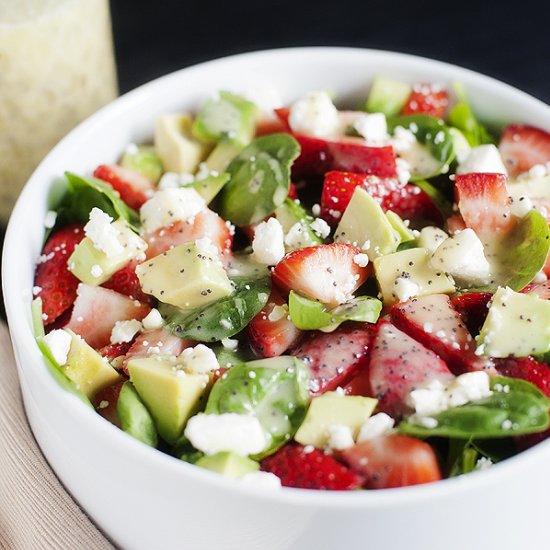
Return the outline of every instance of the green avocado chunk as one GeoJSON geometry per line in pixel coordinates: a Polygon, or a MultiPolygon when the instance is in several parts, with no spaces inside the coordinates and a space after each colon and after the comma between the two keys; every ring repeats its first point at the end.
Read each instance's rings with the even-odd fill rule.
{"type": "Polygon", "coordinates": [[[233,452],[224,451],[208,456],[201,457],[195,464],[200,467],[216,472],[230,478],[238,479],[248,473],[258,471],[259,469],[259,463],[247,457],[241,456],[233,452]]]}
{"type": "Polygon", "coordinates": [[[117,410],[123,431],[146,444],[155,448],[158,442],[157,431],[153,419],[131,382],[127,381],[122,387],[117,404],[117,410]]]}

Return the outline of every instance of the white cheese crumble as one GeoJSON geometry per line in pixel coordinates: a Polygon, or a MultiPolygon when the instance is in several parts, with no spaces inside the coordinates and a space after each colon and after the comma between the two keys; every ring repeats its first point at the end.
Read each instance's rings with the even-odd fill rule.
{"type": "Polygon", "coordinates": [[[322,238],[327,238],[331,231],[330,227],[326,222],[326,221],[320,218],[316,218],[310,225],[311,229],[315,232],[322,238]]]}
{"type": "Polygon", "coordinates": [[[111,344],[130,342],[133,338],[142,328],[142,323],[136,319],[131,319],[133,320],[117,321],[114,326],[111,333],[110,340],[111,344]]]}
{"type": "Polygon", "coordinates": [[[404,152],[409,150],[417,141],[416,137],[412,131],[401,126],[396,126],[391,141],[392,146],[397,154],[401,154],[404,152]]]}
{"type": "Polygon", "coordinates": [[[275,265],[284,257],[285,253],[284,233],[281,224],[276,218],[272,217],[266,221],[262,222],[255,228],[254,237],[252,244],[254,259],[260,263],[267,265],[275,265]]]}
{"type": "Polygon", "coordinates": [[[33,295],[36,296],[42,291],[42,287],[38,286],[33,286],[32,291],[33,295]]]}
{"type": "Polygon", "coordinates": [[[237,339],[236,339],[225,338],[221,340],[222,345],[225,349],[232,350],[236,350],[238,346],[239,342],[237,339]]]}
{"type": "Polygon", "coordinates": [[[397,176],[400,183],[404,185],[410,181],[411,175],[411,167],[410,163],[406,160],[402,158],[396,157],[396,166],[397,176]]]}
{"type": "Polygon", "coordinates": [[[484,248],[482,243],[476,234],[471,228],[467,228],[443,241],[433,254],[431,260],[432,266],[437,270],[441,270],[452,276],[457,283],[467,286],[487,283],[490,277],[490,266],[484,254],[484,248]]]}
{"type": "Polygon", "coordinates": [[[257,471],[255,472],[248,472],[243,476],[239,478],[240,482],[245,484],[267,489],[276,489],[281,487],[281,481],[279,477],[274,474],[270,472],[257,471]]]}
{"type": "Polygon", "coordinates": [[[100,265],[96,264],[95,264],[91,266],[90,272],[92,276],[92,277],[97,278],[101,277],[102,274],[103,276],[103,270],[100,265]]]}
{"type": "Polygon", "coordinates": [[[66,364],[68,355],[70,348],[72,339],[70,334],[66,331],[62,329],[55,329],[45,335],[43,339],[48,346],[56,362],[61,366],[66,364]]]}
{"type": "Polygon", "coordinates": [[[525,195],[517,198],[513,198],[510,206],[510,210],[513,215],[517,217],[522,218],[528,214],[534,207],[533,203],[529,197],[525,195]]]}
{"type": "Polygon", "coordinates": [[[394,426],[395,420],[385,413],[382,412],[370,417],[364,422],[359,431],[357,439],[358,443],[376,438],[390,433],[394,426]]]}
{"type": "Polygon", "coordinates": [[[151,199],[144,203],[140,210],[140,216],[143,226],[143,228],[146,233],[154,231],[159,228],[168,226],[180,220],[187,220],[193,217],[204,209],[206,205],[204,199],[200,196],[194,188],[184,188],[175,189],[171,188],[157,191],[151,199]]]}
{"type": "Polygon", "coordinates": [[[476,173],[495,173],[508,174],[497,147],[492,144],[486,144],[472,148],[464,161],[460,163],[457,169],[457,174],[476,173]]]}
{"type": "Polygon", "coordinates": [[[256,417],[233,413],[215,414],[208,414],[200,413],[189,419],[184,434],[194,447],[208,455],[212,455],[224,451],[234,452],[239,455],[246,456],[259,453],[265,449],[268,443],[264,429],[256,417]]]}
{"type": "Polygon", "coordinates": [[[327,447],[336,450],[343,450],[353,446],[355,444],[352,431],[349,426],[343,425],[328,425],[326,429],[328,437],[327,447]]]}
{"type": "Polygon", "coordinates": [[[399,302],[404,302],[412,298],[417,296],[420,292],[420,286],[409,277],[398,276],[395,280],[393,288],[393,293],[399,302]]]}
{"type": "Polygon", "coordinates": [[[188,185],[192,184],[195,180],[195,176],[189,173],[185,173],[166,172],[162,176],[158,183],[158,189],[163,190],[173,188],[177,188],[188,185]]]}
{"type": "Polygon", "coordinates": [[[160,313],[157,308],[152,308],[150,312],[142,319],[142,324],[145,330],[149,330],[158,329],[163,326],[163,321],[162,317],[160,313]]]}
{"type": "Polygon", "coordinates": [[[205,374],[217,370],[220,366],[213,350],[203,344],[198,344],[194,347],[190,347],[183,350],[179,357],[180,360],[183,361],[185,370],[190,373],[197,374],[205,374]]]}
{"type": "Polygon", "coordinates": [[[287,246],[297,249],[302,247],[304,244],[304,228],[301,222],[296,222],[289,230],[286,235],[284,241],[287,246]]]}
{"type": "Polygon", "coordinates": [[[353,262],[358,266],[363,268],[367,266],[369,262],[369,258],[367,254],[363,253],[361,253],[354,255],[353,260],[353,262]]]}
{"type": "Polygon", "coordinates": [[[432,255],[440,244],[448,238],[448,234],[440,228],[433,226],[427,226],[422,228],[418,239],[418,246],[427,249],[432,255]]]}
{"type": "Polygon", "coordinates": [[[45,228],[50,229],[54,227],[56,222],[57,216],[57,212],[51,210],[46,213],[44,224],[45,228]]]}
{"type": "Polygon", "coordinates": [[[475,466],[475,470],[481,471],[490,468],[494,464],[489,458],[485,457],[480,457],[477,461],[475,466]]]}
{"type": "Polygon", "coordinates": [[[323,91],[315,91],[309,93],[304,97],[293,103],[290,109],[289,120],[289,125],[293,131],[312,135],[318,137],[324,137],[332,135],[338,130],[339,124],[339,119],[338,112],[329,95],[323,91]]]}
{"type": "Polygon", "coordinates": [[[275,305],[272,309],[268,316],[268,320],[272,322],[276,322],[284,318],[288,315],[288,307],[285,303],[284,305],[275,305]]]}
{"type": "Polygon", "coordinates": [[[120,231],[116,227],[111,224],[113,218],[95,206],[90,212],[89,216],[89,220],[85,226],[84,231],[86,235],[92,242],[95,248],[103,253],[109,258],[116,257],[124,252],[123,244],[119,240],[120,231]]]}
{"type": "Polygon", "coordinates": [[[388,135],[386,118],[384,114],[382,113],[365,114],[361,113],[354,122],[353,126],[358,133],[364,138],[370,146],[381,146],[387,143],[389,137],[388,135]]]}

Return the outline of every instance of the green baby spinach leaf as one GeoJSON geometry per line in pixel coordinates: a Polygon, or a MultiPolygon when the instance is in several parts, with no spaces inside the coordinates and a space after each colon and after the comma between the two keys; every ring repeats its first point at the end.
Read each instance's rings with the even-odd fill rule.
{"type": "Polygon", "coordinates": [[[253,317],[264,307],[268,300],[271,286],[269,277],[264,277],[257,279],[251,279],[247,277],[235,277],[233,281],[235,285],[235,292],[229,296],[191,311],[187,311],[165,304],[159,306],[165,321],[165,327],[175,335],[184,338],[189,338],[201,342],[215,342],[233,336],[245,328],[253,317]]]}
{"type": "Polygon", "coordinates": [[[505,377],[494,377],[491,381],[492,396],[459,407],[451,408],[433,416],[437,423],[432,429],[417,425],[413,415],[399,425],[399,432],[419,437],[437,436],[464,439],[475,438],[485,439],[503,438],[545,431],[550,425],[549,413],[550,401],[534,384],[518,379],[505,377]]]}
{"type": "Polygon", "coordinates": [[[282,204],[275,209],[274,214],[284,230],[285,235],[299,222],[301,231],[300,238],[292,245],[286,245],[287,252],[300,248],[318,245],[323,243],[323,239],[311,228],[311,223],[314,222],[314,218],[306,210],[300,203],[292,199],[286,198],[282,204]]]}
{"type": "Polygon", "coordinates": [[[147,408],[139,396],[131,382],[127,381],[122,386],[117,403],[117,410],[120,420],[122,430],[135,438],[152,447],[156,447],[158,442],[158,437],[156,428],[152,417],[147,408]]]}
{"type": "Polygon", "coordinates": [[[143,175],[153,184],[157,184],[163,173],[163,166],[160,158],[154,146],[140,145],[133,151],[129,150],[125,152],[120,161],[121,166],[135,171],[143,175]]]}
{"type": "Polygon", "coordinates": [[[227,169],[231,176],[230,180],[220,192],[219,208],[221,216],[242,227],[261,221],[283,203],[288,195],[290,176],[290,167],[293,161],[298,157],[300,150],[298,142],[291,136],[287,134],[274,134],[254,139],[230,164],[227,169]]]}
{"type": "Polygon", "coordinates": [[[204,413],[211,414],[235,413],[255,416],[263,427],[269,440],[268,446],[261,454],[253,458],[260,458],[273,452],[293,437],[305,417],[309,400],[307,368],[301,360],[290,356],[283,356],[274,358],[254,361],[232,367],[213,385],[204,413]]]}

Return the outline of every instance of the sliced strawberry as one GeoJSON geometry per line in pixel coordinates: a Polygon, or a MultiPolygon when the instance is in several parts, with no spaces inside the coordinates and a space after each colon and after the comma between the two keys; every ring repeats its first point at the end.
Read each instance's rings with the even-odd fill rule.
{"type": "Polygon", "coordinates": [[[113,344],[110,344],[99,349],[99,353],[104,357],[110,360],[126,355],[126,354],[132,345],[133,341],[125,342],[113,344]]]}
{"type": "Polygon", "coordinates": [[[96,178],[100,179],[111,185],[120,195],[121,199],[131,208],[138,209],[153,195],[155,188],[151,182],[143,175],[133,170],[117,165],[100,165],[95,170],[93,174],[96,178]]]}
{"type": "Polygon", "coordinates": [[[349,381],[345,384],[342,387],[346,395],[354,395],[359,396],[372,397],[371,393],[370,378],[368,368],[368,364],[364,365],[361,365],[357,371],[349,381]]]}
{"type": "Polygon", "coordinates": [[[404,219],[425,220],[432,220],[439,224],[443,221],[440,213],[429,197],[418,187],[412,184],[402,185],[397,178],[382,178],[373,175],[355,174],[350,172],[330,171],[325,175],[321,199],[321,217],[331,224],[336,225],[349,203],[357,186],[362,187],[379,202],[384,211],[392,210],[404,219]]]}
{"type": "Polygon", "coordinates": [[[499,373],[504,376],[525,380],[537,386],[546,396],[550,397],[550,367],[546,363],[538,361],[531,357],[514,358],[510,357],[496,360],[496,368],[499,373]]]}
{"type": "Polygon", "coordinates": [[[493,363],[489,358],[476,356],[474,340],[463,322],[458,312],[454,309],[448,296],[443,294],[432,294],[394,305],[391,311],[391,321],[398,328],[440,356],[447,364],[450,370],[456,375],[471,371],[482,370],[494,372],[493,363]]]}
{"type": "Polygon", "coordinates": [[[126,381],[120,381],[114,385],[105,387],[94,396],[94,403],[98,413],[110,422],[120,428],[120,420],[117,409],[118,399],[123,385],[126,381]]]}
{"type": "Polygon", "coordinates": [[[44,247],[36,269],[34,285],[41,289],[36,296],[42,298],[42,309],[46,326],[52,323],[73,305],[76,297],[79,280],[68,270],[67,261],[75,247],[84,237],[83,227],[79,225],[70,225],[57,231],[50,236],[44,247]]]}
{"type": "Polygon", "coordinates": [[[247,328],[248,333],[251,345],[256,352],[263,357],[273,357],[281,355],[298,340],[301,333],[290,320],[288,316],[288,310],[286,302],[274,288],[267,303],[261,311],[252,319],[247,328]]]}
{"type": "Polygon", "coordinates": [[[478,335],[487,316],[489,303],[492,297],[492,293],[482,292],[473,292],[475,293],[460,294],[451,298],[451,302],[453,306],[458,312],[472,335],[478,335]]]}
{"type": "Polygon", "coordinates": [[[506,127],[501,137],[499,146],[499,150],[505,165],[510,175],[514,176],[527,171],[535,165],[550,162],[550,133],[544,130],[530,126],[517,124],[513,124],[506,127]]]}
{"type": "Polygon", "coordinates": [[[282,108],[273,109],[275,114],[284,125],[286,127],[287,131],[290,131],[289,119],[290,115],[290,109],[289,107],[286,107],[282,108]]]}
{"type": "MultiPolygon", "coordinates": [[[[262,116],[256,126],[256,137],[277,133],[288,133],[289,131],[288,121],[279,116],[278,111],[284,111],[285,109],[276,109],[274,112],[267,116],[262,116]]],[[[288,109],[286,109],[287,112],[287,120],[288,118],[288,109]]]]}
{"type": "Polygon", "coordinates": [[[66,327],[83,337],[91,347],[98,349],[108,345],[113,327],[117,321],[136,319],[140,320],[149,313],[150,307],[109,289],[80,284],[77,290],[77,296],[69,323],[66,327]]]}
{"type": "Polygon", "coordinates": [[[144,236],[148,246],[146,252],[148,259],[161,254],[169,249],[184,243],[207,237],[211,240],[214,245],[222,252],[229,251],[232,245],[233,235],[232,226],[224,221],[221,217],[210,209],[206,208],[200,212],[192,219],[176,222],[169,226],[161,228],[144,236]]]}
{"type": "Polygon", "coordinates": [[[350,468],[366,478],[365,487],[369,489],[378,489],[402,487],[438,481],[442,478],[436,454],[429,444],[412,437],[401,435],[387,435],[362,442],[348,449],[342,451],[338,454],[350,468]]]}
{"type": "Polygon", "coordinates": [[[297,179],[323,175],[330,170],[336,170],[372,174],[382,177],[396,177],[396,158],[392,146],[372,147],[365,145],[364,139],[352,137],[342,137],[337,141],[328,140],[299,134],[293,134],[301,146],[301,153],[292,166],[292,175],[297,179]]]}
{"type": "Polygon", "coordinates": [[[278,287],[286,292],[293,290],[310,298],[318,300],[325,304],[335,306],[351,299],[353,292],[367,279],[371,272],[371,266],[361,267],[353,261],[359,250],[351,245],[342,243],[331,244],[314,246],[296,250],[288,254],[276,265],[272,274],[273,280],[278,287]]]}
{"type": "Polygon", "coordinates": [[[292,355],[304,361],[309,370],[310,380],[310,394],[316,395],[333,390],[348,383],[355,374],[368,368],[369,354],[372,337],[372,325],[364,324],[348,323],[329,333],[313,331],[308,333],[296,348],[292,349],[292,355]]]}
{"type": "Polygon", "coordinates": [[[481,239],[485,235],[505,235],[516,226],[516,218],[511,216],[510,209],[510,198],[507,186],[507,179],[505,175],[493,173],[470,173],[468,174],[456,174],[455,179],[455,186],[456,200],[459,211],[467,227],[472,228],[481,239]]]}
{"type": "Polygon", "coordinates": [[[270,456],[261,461],[261,470],[277,475],[281,480],[282,486],[298,488],[322,490],[351,490],[360,488],[364,481],[362,476],[353,472],[330,456],[316,449],[307,453],[303,446],[293,443],[286,445],[270,456]]]}
{"type": "Polygon", "coordinates": [[[443,118],[449,102],[447,91],[433,84],[416,84],[401,112],[402,115],[419,114],[424,114],[433,116],[439,118],[443,118]]]}
{"type": "Polygon", "coordinates": [[[290,181],[289,187],[288,198],[291,199],[298,199],[298,194],[296,186],[291,182],[290,181]]]}
{"type": "Polygon", "coordinates": [[[458,231],[462,231],[467,227],[464,220],[460,214],[456,214],[446,219],[447,231],[452,235],[458,231]]]}
{"type": "Polygon", "coordinates": [[[169,355],[176,356],[180,354],[184,349],[193,345],[192,341],[179,338],[163,328],[143,332],[138,334],[125,356],[122,366],[123,371],[127,374],[127,365],[130,360],[134,358],[147,357],[151,355],[169,355]]]}
{"type": "Polygon", "coordinates": [[[372,395],[379,399],[378,408],[394,417],[401,417],[404,413],[409,411],[406,401],[408,396],[411,391],[435,379],[446,381],[454,377],[441,358],[387,321],[383,320],[378,323],[378,330],[371,347],[369,371],[372,395]]]}
{"type": "Polygon", "coordinates": [[[142,291],[140,283],[136,273],[136,267],[140,262],[135,260],[131,261],[124,267],[112,275],[112,277],[102,285],[104,287],[125,295],[131,298],[148,304],[152,304],[153,300],[152,296],[146,294],[142,291]]]}
{"type": "Polygon", "coordinates": [[[528,285],[520,291],[523,293],[529,293],[534,294],[540,298],[546,300],[550,300],[550,281],[546,281],[542,283],[532,283],[528,285]]]}

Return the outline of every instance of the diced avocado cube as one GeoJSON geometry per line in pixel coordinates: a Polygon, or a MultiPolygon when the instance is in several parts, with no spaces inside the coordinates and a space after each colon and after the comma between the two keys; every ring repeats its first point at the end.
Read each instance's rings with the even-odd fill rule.
{"type": "Polygon", "coordinates": [[[121,218],[111,224],[119,231],[118,240],[122,246],[120,254],[113,256],[108,256],[102,251],[96,248],[93,242],[89,237],[85,237],[75,248],[68,261],[69,270],[81,281],[92,286],[98,286],[110,279],[112,275],[123,267],[131,260],[145,251],[147,247],[145,241],[135,234],[124,220],[121,218]]]}
{"type": "Polygon", "coordinates": [[[418,240],[418,246],[422,248],[426,248],[429,252],[433,254],[438,247],[448,238],[448,234],[443,230],[437,227],[433,226],[427,226],[422,228],[418,240]]]}
{"type": "Polygon", "coordinates": [[[249,143],[254,135],[256,122],[258,114],[258,109],[255,104],[241,97],[226,91],[221,91],[216,97],[208,100],[197,115],[192,127],[192,133],[198,139],[207,143],[215,143],[223,140],[244,145],[249,143]]]}
{"type": "Polygon", "coordinates": [[[373,82],[371,88],[366,105],[367,112],[381,112],[388,116],[398,115],[406,103],[412,91],[411,85],[405,82],[393,80],[381,77],[376,77],[373,82]]]}
{"type": "Polygon", "coordinates": [[[401,243],[412,241],[415,237],[412,231],[405,222],[399,215],[389,209],[386,213],[386,217],[399,237],[401,243]]]}
{"type": "Polygon", "coordinates": [[[500,287],[493,297],[487,317],[476,340],[478,346],[476,352],[486,356],[504,358],[509,356],[520,357],[537,354],[543,354],[550,351],[550,301],[542,299],[534,294],[526,294],[515,292],[508,288],[500,287]]]}
{"type": "Polygon", "coordinates": [[[154,147],[150,146],[138,146],[133,150],[127,150],[122,157],[120,163],[123,167],[131,169],[143,175],[153,184],[157,184],[161,177],[163,172],[163,168],[161,160],[154,147]]]}
{"type": "Polygon", "coordinates": [[[233,287],[230,281],[214,247],[204,248],[193,242],[179,245],[137,266],[136,273],[144,292],[152,295],[162,302],[184,309],[194,309],[230,295],[233,291],[233,287]]]}
{"type": "Polygon", "coordinates": [[[327,392],[312,400],[305,419],[295,435],[295,440],[304,445],[312,445],[317,448],[324,448],[328,443],[330,435],[329,430],[330,426],[345,426],[350,428],[355,440],[362,425],[371,415],[377,404],[377,400],[372,398],[359,396],[345,396],[338,392],[327,392]]]}
{"type": "Polygon", "coordinates": [[[117,410],[122,430],[148,445],[156,448],[157,442],[157,431],[152,417],[133,386],[131,382],[127,381],[122,386],[117,403],[117,410]]]}
{"type": "Polygon", "coordinates": [[[201,457],[194,465],[216,472],[230,478],[238,479],[248,473],[258,471],[259,469],[259,463],[247,457],[241,456],[233,452],[224,451],[208,456],[201,457]]]}
{"type": "Polygon", "coordinates": [[[90,346],[78,335],[68,329],[64,329],[71,335],[71,343],[66,363],[62,368],[68,378],[74,382],[78,389],[91,398],[100,390],[121,380],[121,376],[109,363],[106,358],[104,358],[90,346]]]}
{"type": "Polygon", "coordinates": [[[214,170],[220,172],[224,172],[235,157],[241,152],[244,147],[243,145],[237,143],[226,141],[220,141],[214,148],[205,161],[206,166],[210,170],[214,170]]]}
{"type": "Polygon", "coordinates": [[[187,187],[192,187],[205,201],[207,205],[214,199],[221,190],[225,184],[229,181],[230,177],[228,173],[225,172],[217,175],[212,174],[202,179],[197,179],[187,187]]]}
{"type": "Polygon", "coordinates": [[[156,356],[143,358],[131,359],[128,363],[128,369],[130,380],[155,421],[158,433],[168,443],[175,444],[181,436],[187,420],[200,409],[210,386],[210,376],[206,374],[194,374],[186,372],[181,364],[171,361],[171,357],[156,356]]]}
{"type": "Polygon", "coordinates": [[[195,173],[201,161],[205,159],[211,149],[209,145],[195,139],[191,134],[192,118],[186,114],[167,114],[159,117],[156,123],[154,140],[155,146],[165,171],[180,173],[195,173]]]}
{"type": "Polygon", "coordinates": [[[406,280],[416,287],[415,296],[420,296],[439,293],[451,293],[455,291],[455,286],[444,272],[439,272],[430,265],[430,254],[425,248],[412,248],[377,258],[374,262],[375,275],[385,303],[390,304],[403,300],[396,288],[402,280],[406,280]]]}
{"type": "Polygon", "coordinates": [[[371,259],[394,252],[399,244],[399,239],[392,225],[377,201],[363,188],[357,187],[354,192],[351,200],[343,214],[335,233],[334,241],[350,243],[365,251],[371,259]]]}

